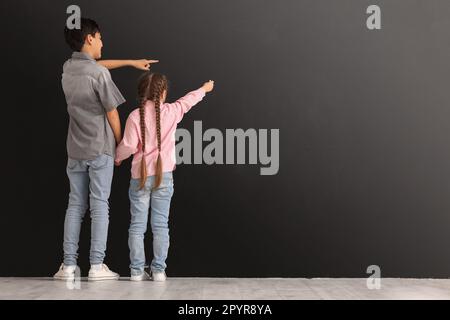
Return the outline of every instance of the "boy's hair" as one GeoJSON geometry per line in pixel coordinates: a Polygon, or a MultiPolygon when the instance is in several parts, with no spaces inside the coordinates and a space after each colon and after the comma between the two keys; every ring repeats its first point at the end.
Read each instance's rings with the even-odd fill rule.
{"type": "Polygon", "coordinates": [[[168,82],[167,77],[161,74],[148,71],[143,74],[139,79],[138,88],[139,107],[140,115],[141,141],[142,140],[141,146],[143,154],[141,161],[140,180],[140,189],[144,188],[147,178],[145,155],[146,126],[145,123],[145,105],[148,100],[153,101],[155,106],[156,120],[156,130],[158,153],[155,178],[153,189],[159,188],[162,180],[162,161],[160,151],[161,153],[161,133],[160,110],[160,100],[163,92],[168,90],[168,82]]]}
{"type": "Polygon", "coordinates": [[[98,24],[94,20],[87,18],[80,18],[80,29],[71,29],[67,28],[67,24],[64,28],[64,34],[66,42],[73,51],[81,51],[84,44],[86,38],[89,34],[95,37],[95,33],[100,31],[98,24]]]}

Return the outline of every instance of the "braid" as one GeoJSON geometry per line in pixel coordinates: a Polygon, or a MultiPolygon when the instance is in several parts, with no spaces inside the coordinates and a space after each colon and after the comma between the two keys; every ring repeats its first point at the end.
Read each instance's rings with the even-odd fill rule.
{"type": "Polygon", "coordinates": [[[141,139],[142,157],[141,161],[140,176],[140,184],[139,189],[143,189],[147,180],[147,166],[145,158],[146,137],[145,132],[146,132],[145,119],[145,106],[148,99],[148,95],[151,83],[152,76],[151,74],[146,78],[148,82],[143,83],[139,88],[139,109],[140,119],[141,139]]]}
{"type": "Polygon", "coordinates": [[[141,136],[142,144],[142,150],[145,154],[145,107],[146,99],[142,97],[139,105],[140,121],[141,136]]]}
{"type": "Polygon", "coordinates": [[[156,164],[156,174],[154,186],[154,189],[158,188],[161,183],[162,179],[162,170],[161,147],[161,133],[160,104],[160,100],[164,90],[164,83],[158,83],[154,88],[152,100],[153,100],[155,105],[156,125],[157,146],[158,148],[158,156],[156,164]]]}
{"type": "Polygon", "coordinates": [[[156,123],[157,144],[159,153],[161,150],[161,132],[160,113],[160,102],[158,98],[155,102],[156,123]]]}
{"type": "Polygon", "coordinates": [[[168,86],[167,79],[163,74],[146,72],[141,77],[138,85],[139,107],[141,138],[142,157],[141,162],[140,185],[140,189],[144,188],[147,178],[147,165],[145,160],[146,142],[145,106],[147,101],[150,100],[154,102],[156,119],[156,130],[158,153],[156,164],[155,182],[153,188],[157,188],[161,185],[162,177],[161,141],[161,112],[160,107],[161,99],[168,86]]]}
{"type": "Polygon", "coordinates": [[[146,100],[148,100],[144,97],[140,97],[139,109],[140,119],[141,139],[142,155],[141,164],[140,185],[140,189],[144,188],[147,178],[147,173],[145,157],[145,136],[146,138],[145,131],[145,108],[146,100]]]}

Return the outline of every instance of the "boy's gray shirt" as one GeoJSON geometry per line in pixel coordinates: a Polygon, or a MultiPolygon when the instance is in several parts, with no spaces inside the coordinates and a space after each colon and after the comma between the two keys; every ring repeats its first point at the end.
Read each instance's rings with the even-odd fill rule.
{"type": "Polygon", "coordinates": [[[66,98],[67,106],[70,119],[67,140],[67,152],[69,158],[80,160],[91,160],[102,154],[107,154],[114,157],[116,144],[113,132],[106,116],[106,112],[111,111],[118,106],[126,101],[112,80],[109,70],[99,64],[90,55],[80,52],[74,52],[71,58],[64,63],[62,78],[62,86],[66,98]]]}

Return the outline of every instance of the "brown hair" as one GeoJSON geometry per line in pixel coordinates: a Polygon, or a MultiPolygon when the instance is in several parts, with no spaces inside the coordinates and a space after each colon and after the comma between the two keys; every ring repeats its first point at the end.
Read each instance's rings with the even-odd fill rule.
{"type": "Polygon", "coordinates": [[[167,93],[168,83],[166,76],[156,73],[145,72],[139,79],[138,88],[139,107],[140,117],[141,139],[142,141],[141,145],[143,154],[141,162],[140,179],[140,189],[144,188],[147,178],[147,174],[145,156],[145,105],[148,100],[153,101],[155,106],[156,120],[156,129],[158,152],[158,156],[156,166],[155,182],[153,188],[158,188],[162,180],[162,161],[160,151],[161,153],[161,134],[160,111],[160,100],[165,90],[167,93]]]}

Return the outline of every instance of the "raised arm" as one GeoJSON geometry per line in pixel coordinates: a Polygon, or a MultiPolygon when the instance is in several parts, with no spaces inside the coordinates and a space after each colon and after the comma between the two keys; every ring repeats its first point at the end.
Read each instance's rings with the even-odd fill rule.
{"type": "Polygon", "coordinates": [[[181,121],[185,113],[189,111],[192,107],[201,101],[205,95],[207,93],[213,90],[214,86],[214,81],[211,80],[203,84],[203,86],[196,90],[190,92],[181,98],[176,101],[172,103],[167,104],[169,111],[174,114],[177,123],[181,121]]]}
{"type": "Polygon", "coordinates": [[[98,63],[110,70],[113,69],[124,67],[133,67],[142,70],[149,70],[152,63],[156,63],[160,61],[158,60],[153,60],[141,59],[139,60],[98,60],[97,63],[98,63]]]}

